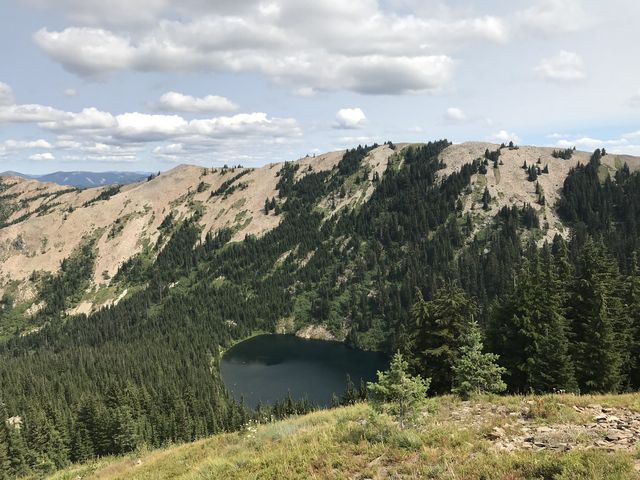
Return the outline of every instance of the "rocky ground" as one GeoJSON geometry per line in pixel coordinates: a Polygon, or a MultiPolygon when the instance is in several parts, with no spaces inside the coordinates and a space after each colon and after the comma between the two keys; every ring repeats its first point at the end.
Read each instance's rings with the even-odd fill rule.
{"type": "Polygon", "coordinates": [[[450,413],[452,419],[457,422],[472,423],[480,421],[489,422],[494,425],[484,436],[493,443],[494,450],[511,452],[522,449],[536,451],[548,450],[553,451],[569,451],[575,449],[603,449],[609,451],[635,451],[640,439],[640,412],[628,408],[603,406],[595,403],[584,405],[569,405],[561,401],[529,399],[518,405],[475,404],[468,402],[464,402],[450,413]]]}

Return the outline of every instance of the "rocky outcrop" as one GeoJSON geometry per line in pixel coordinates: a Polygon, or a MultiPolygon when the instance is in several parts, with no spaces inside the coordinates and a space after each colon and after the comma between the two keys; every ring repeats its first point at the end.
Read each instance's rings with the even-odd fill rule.
{"type": "Polygon", "coordinates": [[[321,325],[309,325],[301,329],[296,332],[296,336],[300,338],[308,339],[331,340],[338,340],[325,326],[321,325]]]}
{"type": "Polygon", "coordinates": [[[640,438],[640,413],[624,409],[604,408],[599,405],[590,405],[585,407],[573,406],[572,408],[581,416],[585,415],[591,418],[589,422],[578,424],[558,423],[554,424],[537,426],[525,418],[519,418],[516,425],[509,429],[511,433],[500,427],[495,427],[486,437],[494,442],[494,447],[500,450],[511,451],[519,449],[565,451],[580,449],[598,448],[612,451],[619,450],[635,450],[640,438]]]}

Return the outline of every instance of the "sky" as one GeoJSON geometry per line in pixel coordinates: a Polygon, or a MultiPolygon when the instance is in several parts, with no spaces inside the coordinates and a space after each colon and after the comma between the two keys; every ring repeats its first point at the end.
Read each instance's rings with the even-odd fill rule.
{"type": "Polygon", "coordinates": [[[635,0],[489,0],[483,1],[373,0],[1,0],[0,15],[0,169],[40,174],[57,170],[94,170],[164,171],[184,162],[206,166],[237,165],[256,166],[374,142],[422,142],[444,138],[454,142],[473,140],[570,147],[590,151],[603,146],[610,152],[640,155],[640,63],[637,50],[640,3],[635,0]]]}

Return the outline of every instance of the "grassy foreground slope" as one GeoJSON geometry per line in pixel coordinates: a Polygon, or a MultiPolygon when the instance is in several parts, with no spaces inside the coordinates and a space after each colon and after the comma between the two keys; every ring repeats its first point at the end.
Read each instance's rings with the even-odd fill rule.
{"type": "Polygon", "coordinates": [[[517,397],[486,397],[466,402],[449,395],[430,400],[415,429],[400,430],[388,417],[374,414],[367,404],[322,411],[278,422],[248,427],[241,432],[219,435],[192,443],[115,458],[107,458],[71,467],[54,475],[54,479],[306,479],[367,479],[402,478],[465,479],[639,479],[637,442],[640,437],[640,394],[611,396],[588,396],[556,395],[517,397]]]}

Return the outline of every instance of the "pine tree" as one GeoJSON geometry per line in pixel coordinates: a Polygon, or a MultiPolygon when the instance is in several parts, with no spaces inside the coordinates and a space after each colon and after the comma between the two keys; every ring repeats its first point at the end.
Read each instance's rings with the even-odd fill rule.
{"type": "Polygon", "coordinates": [[[489,204],[491,200],[491,196],[487,186],[485,188],[482,198],[483,206],[483,210],[488,211],[490,208],[489,204]]]}
{"type": "Polygon", "coordinates": [[[437,393],[442,393],[450,391],[452,384],[452,367],[460,355],[460,349],[465,343],[476,313],[476,306],[463,290],[458,287],[449,284],[440,289],[431,301],[426,302],[419,291],[417,295],[417,300],[412,308],[412,316],[416,331],[412,344],[413,355],[411,361],[415,371],[425,377],[431,378],[432,389],[437,393]]]}
{"type": "Polygon", "coordinates": [[[341,405],[351,405],[355,404],[358,400],[359,394],[349,374],[347,374],[346,379],[346,387],[343,395],[340,401],[341,405]]]}
{"type": "Polygon", "coordinates": [[[24,441],[21,430],[18,426],[10,425],[5,420],[0,426],[4,431],[4,436],[6,440],[6,448],[8,460],[8,466],[9,478],[19,478],[28,474],[29,470],[27,459],[30,452],[24,441]]]}
{"type": "Polygon", "coordinates": [[[530,260],[525,260],[516,278],[513,290],[496,310],[492,319],[491,334],[494,349],[500,356],[501,364],[507,368],[507,382],[512,390],[523,392],[531,391],[548,392],[555,389],[572,390],[576,388],[573,372],[573,366],[568,350],[569,345],[566,319],[563,315],[561,289],[557,282],[557,275],[553,268],[550,252],[547,247],[543,253],[544,257],[542,268],[538,252],[534,245],[531,249],[530,260]]]}
{"type": "Polygon", "coordinates": [[[377,383],[368,383],[369,400],[374,408],[379,411],[384,411],[386,407],[390,407],[390,411],[396,418],[403,429],[406,423],[412,420],[426,399],[426,394],[430,384],[430,379],[425,379],[419,376],[411,376],[408,372],[408,364],[401,353],[397,352],[392,359],[389,369],[385,372],[377,372],[378,379],[377,383]]]}
{"type": "Polygon", "coordinates": [[[8,442],[6,426],[7,413],[5,405],[0,397],[0,480],[8,480],[11,476],[8,452],[8,442]]]}
{"type": "Polygon", "coordinates": [[[576,370],[576,377],[581,392],[615,392],[620,388],[622,380],[623,346],[619,343],[621,331],[616,334],[615,323],[615,314],[621,310],[620,300],[615,296],[618,290],[617,279],[617,267],[602,245],[599,245],[589,238],[583,247],[578,260],[578,275],[572,287],[572,293],[569,303],[569,314],[573,336],[572,352],[576,370]]]}
{"type": "Polygon", "coordinates": [[[640,266],[638,263],[637,254],[633,254],[631,271],[626,280],[625,305],[628,318],[629,317],[631,340],[629,372],[629,381],[631,389],[636,390],[640,387],[640,266]]]}
{"type": "Polygon", "coordinates": [[[473,322],[464,345],[461,349],[461,354],[452,367],[453,379],[453,385],[452,392],[457,394],[464,398],[468,398],[472,395],[486,393],[501,393],[506,389],[506,385],[501,378],[506,369],[497,365],[498,355],[490,353],[483,353],[483,345],[478,324],[473,322]]]}

